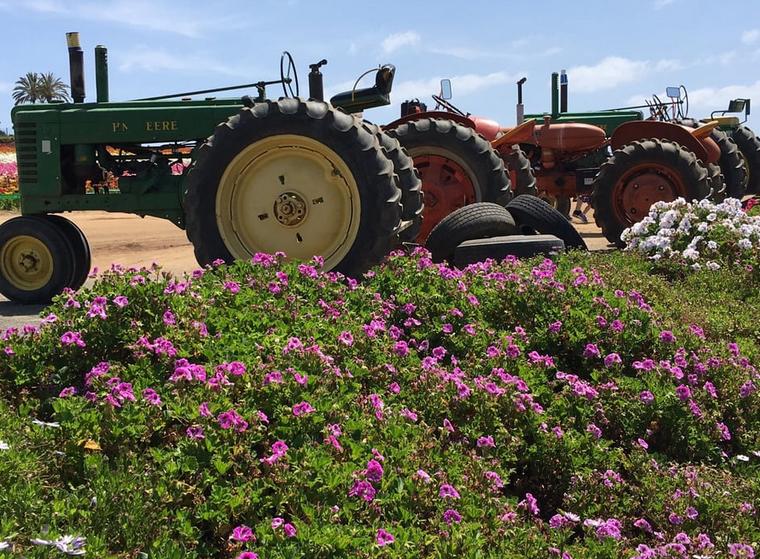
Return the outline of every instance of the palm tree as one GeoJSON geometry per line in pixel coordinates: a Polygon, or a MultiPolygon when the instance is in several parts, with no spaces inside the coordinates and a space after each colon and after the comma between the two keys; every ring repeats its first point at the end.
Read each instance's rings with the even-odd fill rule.
{"type": "Polygon", "coordinates": [[[39,97],[39,75],[35,72],[30,72],[18,79],[14,88],[12,96],[16,105],[24,103],[35,103],[39,97]]]}
{"type": "Polygon", "coordinates": [[[39,98],[45,102],[62,101],[69,101],[69,96],[67,91],[68,87],[60,78],[55,77],[53,73],[49,72],[38,75],[39,98]]]}
{"type": "Polygon", "coordinates": [[[30,72],[17,80],[13,92],[13,98],[16,105],[24,103],[28,103],[62,101],[69,101],[69,96],[67,91],[68,87],[60,78],[55,77],[53,73],[47,73],[39,74],[35,72],[30,72]]]}

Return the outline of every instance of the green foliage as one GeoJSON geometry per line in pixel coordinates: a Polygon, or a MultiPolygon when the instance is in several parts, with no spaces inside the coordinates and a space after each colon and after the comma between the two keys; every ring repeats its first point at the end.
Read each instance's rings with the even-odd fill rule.
{"type": "Polygon", "coordinates": [[[180,282],[157,270],[111,270],[91,290],[60,296],[37,331],[7,332],[0,360],[0,438],[9,448],[0,452],[0,539],[29,556],[41,551],[30,539],[87,536],[87,554],[97,557],[233,557],[248,548],[264,557],[560,557],[630,557],[688,539],[690,553],[725,555],[731,544],[757,544],[760,534],[756,503],[760,502],[760,396],[757,390],[758,329],[752,308],[759,309],[757,277],[742,269],[692,272],[676,285],[670,276],[653,275],[650,261],[630,254],[568,254],[553,261],[487,263],[459,271],[433,265],[423,252],[410,257],[396,255],[360,283],[268,257],[198,271],[180,282]],[[242,543],[232,538],[238,526],[250,526],[257,539],[242,543]],[[716,549],[698,548],[699,533],[710,539],[716,549]],[[390,533],[395,541],[380,547],[381,529],[390,533]]]}

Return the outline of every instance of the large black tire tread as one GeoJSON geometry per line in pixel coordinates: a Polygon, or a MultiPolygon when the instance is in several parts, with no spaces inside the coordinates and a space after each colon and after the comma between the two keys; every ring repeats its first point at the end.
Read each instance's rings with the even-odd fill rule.
{"type": "Polygon", "coordinates": [[[720,165],[716,164],[708,164],[707,166],[710,183],[710,193],[708,197],[711,201],[718,203],[722,202],[728,196],[727,191],[728,187],[720,165]]]}
{"type": "Polygon", "coordinates": [[[458,209],[448,215],[434,227],[427,239],[426,248],[430,251],[434,262],[440,262],[451,259],[457,246],[463,242],[476,239],[517,234],[519,231],[511,214],[501,205],[488,202],[481,202],[468,205],[458,209]]]}
{"type": "MultiPolygon", "coordinates": [[[[432,147],[451,152],[459,157],[466,165],[470,174],[475,178],[476,202],[492,202],[504,206],[511,200],[512,194],[509,178],[505,171],[504,163],[490,143],[473,129],[450,120],[424,118],[400,124],[395,128],[384,131],[395,138],[411,153],[418,153],[421,148],[432,147]]],[[[424,182],[422,186],[424,192],[424,182]]]]}
{"type": "Polygon", "coordinates": [[[508,256],[514,256],[520,258],[529,258],[541,254],[549,256],[564,251],[565,246],[562,240],[552,235],[515,235],[511,236],[497,237],[467,241],[461,244],[456,248],[453,258],[453,265],[459,268],[478,262],[482,262],[490,258],[499,262],[508,256]]]}
{"type": "Polygon", "coordinates": [[[659,139],[646,139],[632,142],[615,151],[611,157],[602,165],[593,185],[592,202],[596,224],[608,240],[621,248],[625,246],[620,237],[623,231],[632,224],[617,219],[614,214],[612,195],[615,184],[629,168],[637,164],[650,162],[669,166],[679,173],[687,190],[685,198],[689,201],[705,199],[711,192],[711,180],[707,169],[692,152],[669,140],[659,139]]]}
{"type": "Polygon", "coordinates": [[[360,192],[361,218],[357,233],[347,254],[333,269],[350,277],[359,277],[370,268],[382,261],[396,243],[396,235],[401,219],[401,195],[393,169],[393,164],[384,154],[376,134],[359,119],[336,109],[324,102],[297,98],[281,98],[277,101],[269,100],[244,109],[217,126],[213,134],[197,151],[196,160],[188,176],[187,187],[183,203],[186,217],[187,236],[193,245],[196,258],[201,265],[208,265],[219,259],[229,263],[234,259],[220,235],[216,218],[216,195],[220,179],[228,165],[243,148],[266,137],[279,134],[292,134],[306,136],[324,143],[341,157],[353,174],[360,192]]]}
{"type": "Polygon", "coordinates": [[[395,173],[398,177],[398,185],[401,191],[402,222],[412,222],[409,226],[399,233],[399,242],[413,242],[419,234],[422,224],[424,207],[422,189],[422,181],[410,155],[397,139],[386,133],[377,126],[367,124],[377,135],[384,153],[393,163],[395,173]]]}
{"type": "Polygon", "coordinates": [[[0,273],[0,292],[11,301],[24,304],[45,304],[50,302],[54,296],[59,294],[72,283],[74,272],[74,252],[63,229],[43,216],[20,216],[11,219],[0,225],[0,252],[11,239],[21,236],[32,237],[42,242],[50,252],[52,259],[52,273],[46,284],[37,289],[29,290],[19,288],[8,280],[3,273],[0,273]]]}
{"type": "Polygon", "coordinates": [[[744,125],[740,125],[732,134],[732,138],[745,158],[749,172],[746,193],[753,194],[760,194],[760,140],[751,129],[744,125]]]}
{"type": "MultiPolygon", "coordinates": [[[[722,177],[722,188],[717,188],[713,183],[711,199],[721,201],[728,197],[741,199],[746,192],[747,174],[739,147],[730,135],[717,128],[711,132],[710,136],[716,143],[720,149],[721,154],[718,163],[722,177]]],[[[680,122],[681,124],[695,128],[705,123],[687,119],[680,122]]],[[[716,177],[715,173],[711,170],[711,177],[716,177]]]]}
{"type": "Polygon", "coordinates": [[[64,217],[56,214],[47,214],[44,217],[60,227],[67,239],[73,251],[74,259],[71,282],[66,286],[75,291],[82,287],[86,281],[90,271],[91,265],[91,250],[88,242],[83,232],[75,223],[64,217]]]}
{"type": "Polygon", "coordinates": [[[509,154],[503,156],[508,170],[515,173],[515,179],[512,183],[513,192],[515,196],[526,194],[536,196],[538,195],[537,182],[530,161],[523,151],[519,147],[515,147],[509,154]]]}
{"type": "Polygon", "coordinates": [[[540,198],[528,195],[522,195],[514,198],[507,206],[507,210],[511,213],[522,233],[536,232],[547,235],[553,235],[562,240],[568,249],[587,250],[587,246],[581,235],[562,213],[540,198]]]}

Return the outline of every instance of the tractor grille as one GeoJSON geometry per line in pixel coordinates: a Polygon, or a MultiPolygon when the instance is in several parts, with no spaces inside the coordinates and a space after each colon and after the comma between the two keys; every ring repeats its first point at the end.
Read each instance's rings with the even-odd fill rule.
{"type": "Polygon", "coordinates": [[[15,135],[16,151],[19,180],[20,184],[38,183],[38,155],[37,130],[36,123],[31,122],[17,124],[14,129],[15,135]]]}

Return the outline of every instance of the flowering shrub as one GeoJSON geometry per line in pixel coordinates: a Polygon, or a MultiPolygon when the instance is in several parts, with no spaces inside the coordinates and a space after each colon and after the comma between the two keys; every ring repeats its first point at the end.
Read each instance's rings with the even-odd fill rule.
{"type": "Polygon", "coordinates": [[[672,202],[657,202],[651,207],[649,215],[623,232],[621,238],[627,245],[627,249],[643,253],[653,260],[665,260],[694,269],[705,267],[715,270],[726,264],[756,265],[760,248],[760,217],[747,215],[742,209],[741,202],[737,199],[729,198],[719,204],[704,200],[687,203],[682,197],[672,202]]]}
{"type": "Polygon", "coordinates": [[[41,327],[5,332],[0,363],[0,545],[28,555],[43,541],[97,557],[133,557],[139,551],[151,557],[559,557],[749,557],[758,550],[760,486],[760,381],[751,344],[707,335],[700,325],[672,319],[640,290],[612,285],[604,272],[579,262],[592,256],[569,255],[553,261],[482,263],[461,271],[435,264],[420,250],[411,257],[396,255],[360,283],[318,270],[319,262],[283,265],[278,257],[258,255],[252,261],[198,270],[180,281],[156,270],[112,268],[92,290],[64,294],[47,311],[41,327]]]}

